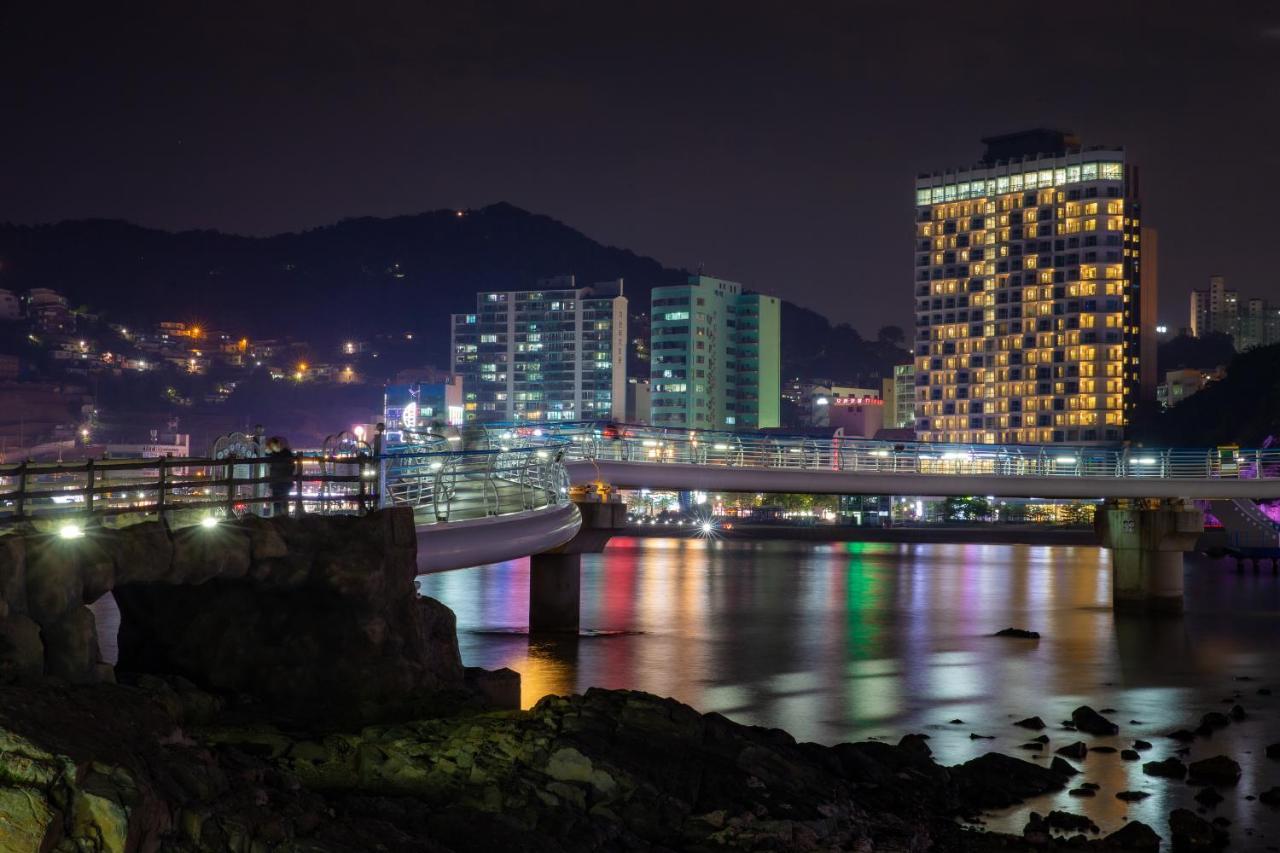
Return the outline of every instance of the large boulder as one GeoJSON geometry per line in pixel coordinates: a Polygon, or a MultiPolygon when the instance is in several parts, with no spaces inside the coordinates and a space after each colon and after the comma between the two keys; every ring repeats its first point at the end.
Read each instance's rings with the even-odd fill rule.
{"type": "Polygon", "coordinates": [[[167,525],[158,521],[148,521],[121,528],[103,531],[95,537],[105,552],[110,554],[114,565],[116,585],[135,583],[151,583],[162,582],[169,577],[173,553],[173,545],[167,525]]]}
{"type": "Polygon", "coordinates": [[[99,680],[99,667],[100,659],[95,618],[87,606],[79,605],[67,613],[63,618],[42,627],[41,636],[44,646],[45,674],[62,678],[74,684],[92,683],[99,680]]]}
{"type": "Polygon", "coordinates": [[[25,578],[26,538],[18,535],[0,535],[0,620],[11,614],[23,614],[27,611],[25,578]]]}
{"type": "Polygon", "coordinates": [[[362,719],[416,706],[430,693],[466,689],[452,611],[435,601],[418,599],[413,581],[416,574],[416,535],[410,510],[392,509],[359,517],[337,516],[255,520],[175,533],[173,561],[191,584],[139,583],[119,585],[114,593],[121,612],[118,669],[182,675],[203,688],[251,695],[298,719],[322,716],[362,719]],[[228,545],[228,562],[214,564],[213,538],[228,545]]]}
{"type": "Polygon", "coordinates": [[[56,621],[73,608],[82,605],[83,583],[81,573],[82,552],[92,546],[87,538],[65,540],[50,536],[29,538],[26,547],[26,588],[27,612],[42,626],[56,621]]]}
{"type": "Polygon", "coordinates": [[[210,528],[195,525],[175,530],[172,535],[173,549],[171,568],[166,578],[167,582],[175,584],[199,585],[215,578],[236,579],[246,577],[250,567],[250,538],[244,530],[235,525],[221,524],[210,528]]]}
{"type": "Polygon", "coordinates": [[[23,678],[36,678],[44,674],[44,646],[39,625],[28,616],[11,613],[6,619],[0,619],[0,684],[23,678]]]}

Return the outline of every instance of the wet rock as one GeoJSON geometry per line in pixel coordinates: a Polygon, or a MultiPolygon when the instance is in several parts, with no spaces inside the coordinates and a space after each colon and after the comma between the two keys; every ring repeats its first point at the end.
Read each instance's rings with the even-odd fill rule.
{"type": "Polygon", "coordinates": [[[1036,812],[1031,812],[1022,832],[1024,840],[1033,845],[1038,846],[1048,844],[1051,839],[1050,828],[1041,815],[1036,812]]]}
{"type": "Polygon", "coordinates": [[[950,772],[958,787],[963,802],[978,808],[1001,808],[1043,793],[1060,790],[1065,786],[1061,774],[1026,761],[996,753],[989,753],[951,768],[950,772]]]}
{"type": "Polygon", "coordinates": [[[1233,720],[1238,722],[1246,718],[1247,714],[1241,705],[1235,704],[1228,710],[1228,716],[1233,720]]]}
{"type": "Polygon", "coordinates": [[[1045,722],[1038,716],[1033,716],[1013,723],[1016,726],[1036,730],[1041,730],[1045,728],[1045,722]]]}
{"type": "Polygon", "coordinates": [[[1071,718],[1078,730],[1095,735],[1111,735],[1119,732],[1118,726],[1102,715],[1088,706],[1080,706],[1073,711],[1071,718]]]}
{"type": "Polygon", "coordinates": [[[1267,758],[1280,759],[1280,743],[1275,744],[1267,745],[1265,752],[1267,758]]]}
{"type": "Polygon", "coordinates": [[[1115,795],[1116,798],[1126,802],[1136,802],[1147,798],[1151,794],[1141,791],[1122,791],[1115,795]]]}
{"type": "Polygon", "coordinates": [[[994,736],[989,736],[981,735],[974,733],[969,733],[969,740],[988,739],[994,739],[994,736]]]}
{"type": "Polygon", "coordinates": [[[1041,635],[1037,632],[1013,627],[1009,627],[996,632],[993,636],[1027,639],[1039,639],[1041,635]]]}
{"type": "Polygon", "coordinates": [[[898,747],[912,754],[923,758],[927,758],[933,754],[927,743],[928,736],[923,734],[907,734],[902,737],[899,742],[898,747]]]}
{"type": "Polygon", "coordinates": [[[23,786],[0,788],[0,850],[13,851],[38,851],[44,849],[44,842],[58,814],[55,805],[49,801],[40,789],[23,786]]]}
{"type": "Polygon", "coordinates": [[[1077,741],[1066,746],[1061,747],[1055,751],[1056,754],[1079,760],[1084,759],[1089,751],[1087,746],[1082,742],[1077,741]]]}
{"type": "Polygon", "coordinates": [[[1277,786],[1260,793],[1256,798],[1265,804],[1272,806],[1280,806],[1280,786],[1277,786]]]}
{"type": "Polygon", "coordinates": [[[961,725],[965,722],[962,719],[956,718],[949,721],[950,724],[957,725],[961,725]]]}
{"type": "Polygon", "coordinates": [[[521,678],[519,673],[505,667],[495,670],[488,670],[478,667],[466,667],[464,671],[465,684],[469,690],[483,699],[487,707],[497,710],[518,710],[521,706],[521,678]]]}
{"type": "Polygon", "coordinates": [[[1068,777],[1077,775],[1080,771],[1064,759],[1059,757],[1054,757],[1049,768],[1051,771],[1068,777]]]}
{"type": "Polygon", "coordinates": [[[1225,755],[1220,755],[1190,763],[1188,767],[1188,779],[1191,784],[1200,784],[1230,786],[1238,783],[1241,773],[1241,769],[1238,763],[1225,755]]]}
{"type": "Polygon", "coordinates": [[[1031,741],[1043,744],[1047,744],[1050,742],[1050,738],[1046,735],[1041,735],[1031,739],[1033,740],[1031,741]]]}
{"type": "Polygon", "coordinates": [[[1090,747],[1090,752],[1105,754],[1113,754],[1117,752],[1117,748],[1107,745],[1102,745],[1100,746],[1096,746],[1090,747]]]}
{"type": "Polygon", "coordinates": [[[1172,851],[1190,851],[1219,849],[1228,843],[1228,838],[1225,832],[1215,827],[1209,822],[1187,809],[1176,809],[1170,814],[1169,821],[1172,851]]]}
{"type": "Polygon", "coordinates": [[[1143,765],[1143,771],[1148,775],[1165,778],[1182,779],[1186,774],[1186,766],[1176,758],[1169,758],[1163,761],[1148,762],[1143,765]]]}
{"type": "Polygon", "coordinates": [[[1101,786],[1097,783],[1089,782],[1082,782],[1080,787],[1096,791],[1100,789],[1101,786]]]}
{"type": "Polygon", "coordinates": [[[1052,810],[1044,818],[1045,824],[1052,828],[1067,832],[1077,831],[1082,832],[1099,833],[1099,828],[1086,816],[1073,814],[1058,810],[1052,810]]]}
{"type": "Polygon", "coordinates": [[[1152,749],[1152,743],[1137,738],[1133,743],[1132,749],[1140,751],[1152,749]]]}
{"type": "Polygon", "coordinates": [[[1179,729],[1168,734],[1167,737],[1179,742],[1186,743],[1195,740],[1196,736],[1194,732],[1184,729],[1179,729]]]}
{"type": "Polygon", "coordinates": [[[1103,714],[1111,714],[1116,713],[1116,709],[1112,708],[1102,708],[1104,709],[1099,709],[1098,713],[1103,714]]]}
{"type": "Polygon", "coordinates": [[[1139,760],[1141,756],[1136,750],[1130,749],[1125,749],[1120,751],[1121,760],[1130,761],[1135,761],[1139,760]]]}
{"type": "Polygon", "coordinates": [[[1222,802],[1224,798],[1217,790],[1211,787],[1205,787],[1195,794],[1194,799],[1203,805],[1211,808],[1222,802]]]}
{"type": "Polygon", "coordinates": [[[1031,742],[1023,743],[1017,748],[1025,750],[1038,752],[1044,750],[1044,744],[1033,741],[1031,742]]]}
{"type": "Polygon", "coordinates": [[[1129,722],[1130,725],[1143,725],[1146,724],[1142,721],[1134,719],[1131,719],[1129,722]]]}
{"type": "Polygon", "coordinates": [[[1227,727],[1231,721],[1227,715],[1220,712],[1208,712],[1201,718],[1200,727],[1214,730],[1227,727]]]}
{"type": "Polygon", "coordinates": [[[1131,821],[1120,829],[1102,839],[1103,848],[1127,851],[1159,851],[1161,843],[1161,838],[1152,828],[1139,821],[1131,821]]]}
{"type": "Polygon", "coordinates": [[[1081,797],[1092,797],[1096,796],[1096,791],[1090,788],[1084,788],[1082,787],[1069,790],[1068,793],[1070,796],[1081,797]]]}

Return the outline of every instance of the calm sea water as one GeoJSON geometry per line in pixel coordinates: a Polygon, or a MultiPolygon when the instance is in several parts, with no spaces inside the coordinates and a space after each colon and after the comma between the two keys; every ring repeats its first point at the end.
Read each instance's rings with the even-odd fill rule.
{"type": "Polygon", "coordinates": [[[1188,559],[1186,615],[1160,618],[1119,617],[1111,612],[1109,557],[1098,548],[989,545],[828,544],[615,538],[603,554],[583,557],[581,635],[547,640],[527,636],[527,559],[420,577],[420,590],[455,609],[465,664],[519,670],[526,707],[547,693],[581,692],[590,686],[638,689],[675,698],[704,711],[719,711],[740,722],[785,728],[799,739],[828,743],[927,732],[936,760],[950,765],[994,749],[1047,763],[1054,749],[1076,740],[1127,748],[1136,736],[1156,744],[1138,763],[1099,753],[1075,763],[1102,789],[1093,800],[1054,795],[995,816],[992,827],[1020,832],[1028,810],[1059,808],[1088,815],[1106,831],[1138,818],[1164,833],[1171,808],[1195,807],[1194,788],[1145,776],[1140,763],[1169,757],[1178,745],[1160,735],[1237,701],[1249,711],[1249,719],[1195,745],[1189,760],[1226,753],[1242,764],[1243,780],[1210,815],[1226,816],[1237,849],[1264,849],[1280,840],[1280,813],[1244,798],[1280,784],[1280,761],[1265,758],[1265,744],[1280,742],[1280,582],[1270,571],[1237,573],[1232,563],[1188,559]],[[1080,704],[1112,709],[1122,735],[1103,739],[1060,730],[1058,723],[1080,704]],[[1045,719],[1052,742],[1043,758],[1016,748],[1036,734],[1010,725],[1031,714],[1045,719]],[[1009,625],[1041,631],[1039,641],[1009,640],[989,635],[1009,625]],[[1153,796],[1133,805],[1114,798],[1122,790],[1145,790],[1153,796]],[[970,733],[994,736],[995,740],[971,740],[970,733]]]}

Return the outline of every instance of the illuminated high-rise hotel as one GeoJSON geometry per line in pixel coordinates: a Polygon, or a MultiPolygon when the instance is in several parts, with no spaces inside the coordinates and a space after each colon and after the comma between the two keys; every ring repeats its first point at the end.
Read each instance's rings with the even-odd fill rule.
{"type": "Polygon", "coordinates": [[[1122,148],[1081,148],[1074,138],[1058,131],[1039,130],[984,139],[987,149],[983,162],[970,168],[921,176],[916,181],[915,298],[916,432],[923,441],[968,443],[1118,442],[1140,396],[1155,395],[1154,333],[1156,292],[1155,233],[1141,224],[1137,166],[1127,163],[1122,148]]]}

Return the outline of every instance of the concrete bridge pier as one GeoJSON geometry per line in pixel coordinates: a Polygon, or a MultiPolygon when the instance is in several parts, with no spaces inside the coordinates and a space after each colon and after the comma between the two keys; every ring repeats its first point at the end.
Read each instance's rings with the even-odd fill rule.
{"type": "Polygon", "coordinates": [[[1180,613],[1183,609],[1183,554],[1193,550],[1203,529],[1203,513],[1188,502],[1170,499],[1162,502],[1117,500],[1105,503],[1098,511],[1095,524],[1101,544],[1112,552],[1113,609],[1120,611],[1180,613]]]}
{"type": "Polygon", "coordinates": [[[626,526],[626,505],[617,500],[609,500],[607,490],[602,490],[599,496],[605,499],[590,500],[586,494],[577,493],[571,496],[583,520],[579,532],[567,543],[551,551],[532,555],[530,559],[529,604],[529,633],[577,633],[580,625],[580,578],[582,553],[601,553],[612,535],[626,526]]]}

